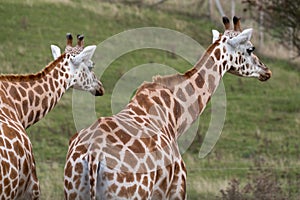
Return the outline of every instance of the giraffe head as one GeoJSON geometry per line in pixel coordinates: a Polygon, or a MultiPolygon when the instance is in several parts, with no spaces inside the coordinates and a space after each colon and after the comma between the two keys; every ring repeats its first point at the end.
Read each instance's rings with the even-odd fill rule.
{"type": "Polygon", "coordinates": [[[223,17],[223,21],[225,28],[224,34],[220,34],[217,30],[213,30],[213,43],[219,43],[220,51],[220,57],[224,67],[231,73],[237,75],[245,77],[253,77],[257,78],[261,81],[265,81],[269,79],[272,74],[270,70],[264,65],[254,53],[255,48],[250,41],[252,34],[253,30],[251,28],[246,30],[242,31],[240,25],[240,19],[236,17],[233,18],[234,25],[234,29],[230,31],[230,23],[228,17],[223,17]]]}
{"type": "MultiPolygon", "coordinates": [[[[93,45],[92,46],[88,46],[83,49],[79,54],[70,53],[66,53],[66,58],[70,59],[68,66],[70,74],[69,79],[69,87],[72,87],[79,90],[89,91],[92,94],[96,96],[102,96],[104,93],[104,88],[102,84],[97,78],[92,70],[94,66],[94,64],[91,60],[92,57],[97,46],[93,45]]],[[[55,60],[56,59],[60,56],[61,53],[60,48],[54,45],[51,45],[52,54],[55,60]]]]}

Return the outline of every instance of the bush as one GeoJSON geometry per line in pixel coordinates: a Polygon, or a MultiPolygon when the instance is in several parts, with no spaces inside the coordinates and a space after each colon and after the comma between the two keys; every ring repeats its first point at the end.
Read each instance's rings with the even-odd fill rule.
{"type": "Polygon", "coordinates": [[[261,167],[263,165],[259,164],[255,170],[250,170],[246,184],[242,187],[238,179],[233,179],[229,182],[229,186],[224,190],[220,190],[221,194],[221,197],[217,197],[217,199],[224,200],[290,200],[289,193],[288,191],[284,189],[283,185],[280,181],[280,175],[276,171],[271,168],[265,169],[261,167]]]}

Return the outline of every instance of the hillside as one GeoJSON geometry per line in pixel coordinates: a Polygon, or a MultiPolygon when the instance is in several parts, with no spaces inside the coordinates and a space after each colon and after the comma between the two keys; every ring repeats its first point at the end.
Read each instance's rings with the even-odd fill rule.
{"type": "MultiPolygon", "coordinates": [[[[299,66],[295,66],[288,61],[259,55],[264,63],[272,69],[273,77],[267,82],[263,83],[253,79],[244,79],[227,74],[224,78],[224,82],[226,94],[226,117],[221,136],[213,150],[206,158],[200,159],[198,154],[211,117],[211,106],[208,107],[201,117],[198,131],[187,151],[183,155],[186,162],[188,173],[188,199],[211,199],[217,196],[221,196],[220,189],[224,189],[228,186],[228,182],[234,178],[239,179],[242,187],[251,180],[251,176],[259,175],[263,171],[276,177],[285,195],[289,195],[289,199],[297,199],[300,195],[299,189],[300,127],[300,77],[299,66]]],[[[115,35],[125,31],[143,27],[161,27],[177,31],[190,37],[206,48],[211,40],[211,29],[222,31],[222,22],[212,22],[205,18],[200,19],[182,15],[175,12],[169,13],[163,10],[158,11],[150,8],[140,8],[133,6],[81,0],[16,1],[5,0],[0,2],[1,31],[0,38],[0,59],[1,73],[31,73],[39,71],[52,60],[50,45],[55,44],[63,48],[65,44],[65,35],[68,31],[74,34],[84,33],[86,45],[94,44],[98,45],[115,35]]],[[[74,124],[72,103],[84,107],[86,103],[74,98],[73,91],[68,91],[53,111],[38,123],[28,129],[28,133],[32,142],[42,191],[42,199],[63,199],[63,169],[69,138],[77,131],[74,124]]],[[[144,48],[120,55],[101,73],[101,79],[106,89],[106,96],[95,98],[96,108],[93,112],[98,116],[110,116],[113,112],[110,104],[115,101],[112,94],[118,89],[116,85],[124,76],[140,66],[145,65],[151,67],[156,63],[169,67],[180,72],[184,72],[192,67],[192,63],[187,61],[179,55],[159,49],[144,48]]],[[[102,55],[95,55],[96,67],[100,69],[102,62],[106,61],[102,55]]],[[[175,40],[171,49],[180,50],[181,41],[175,40]]],[[[193,54],[195,58],[199,57],[202,49],[192,50],[193,54]]],[[[117,42],[110,50],[121,48],[117,42]]],[[[82,112],[84,116],[89,114],[82,112]]]]}

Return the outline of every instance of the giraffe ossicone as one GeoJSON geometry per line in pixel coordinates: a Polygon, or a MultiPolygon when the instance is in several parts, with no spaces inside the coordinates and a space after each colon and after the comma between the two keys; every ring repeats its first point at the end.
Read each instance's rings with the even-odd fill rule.
{"type": "Polygon", "coordinates": [[[187,130],[203,111],[210,100],[225,73],[229,72],[239,76],[257,78],[261,81],[267,81],[271,76],[271,71],[253,54],[254,48],[250,41],[252,29],[241,30],[239,18],[234,17],[234,29],[230,30],[229,18],[222,18],[226,29],[222,35],[213,30],[213,42],[192,69],[184,73],[167,76],[155,76],[152,82],[146,82],[141,85],[125,108],[118,113],[110,117],[101,117],[90,126],[78,132],[70,140],[64,172],[64,187],[65,199],[115,199],[186,199],[186,170],[184,162],[180,154],[177,139],[187,130]]]}
{"type": "Polygon", "coordinates": [[[92,70],[93,64],[91,59],[97,46],[89,46],[79,51],[61,54],[59,47],[52,46],[52,54],[56,59],[48,65],[41,71],[35,74],[21,75],[0,75],[0,199],[10,199],[15,200],[26,199],[40,199],[40,193],[39,182],[36,173],[36,167],[30,140],[26,133],[26,129],[41,119],[54,108],[65,92],[71,87],[89,92],[96,96],[101,96],[105,92],[101,82],[96,77],[92,70]]]}

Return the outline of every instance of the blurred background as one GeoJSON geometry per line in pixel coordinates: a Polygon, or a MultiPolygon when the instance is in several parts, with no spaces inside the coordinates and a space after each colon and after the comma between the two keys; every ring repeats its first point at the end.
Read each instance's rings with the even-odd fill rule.
{"type": "MultiPolygon", "coordinates": [[[[300,12],[300,0],[223,0],[67,0],[0,0],[0,68],[2,74],[13,74],[34,73],[40,71],[52,60],[50,45],[55,44],[65,49],[65,34],[70,31],[74,35],[81,33],[85,35],[85,45],[97,45],[109,37],[127,30],[143,27],[162,27],[178,31],[194,39],[205,48],[211,43],[212,38],[211,29],[223,31],[222,16],[227,15],[230,19],[235,15],[241,18],[242,28],[252,27],[254,31],[252,42],[256,47],[256,53],[260,58],[273,72],[273,77],[268,81],[263,83],[253,79],[244,79],[227,74],[224,79],[227,101],[226,119],[221,137],[211,153],[203,159],[199,159],[199,151],[210,121],[211,105],[207,107],[201,118],[198,130],[192,144],[183,156],[187,166],[188,176],[187,181],[188,199],[300,199],[300,89],[300,36],[299,32],[300,12]]],[[[76,131],[72,114],[72,92],[68,91],[52,112],[39,122],[27,130],[33,145],[42,193],[42,199],[63,199],[63,170],[69,139],[76,131]]],[[[115,85],[122,75],[136,66],[154,62],[170,66],[182,73],[192,67],[190,63],[171,52],[152,49],[144,49],[125,54],[118,58],[106,69],[101,78],[107,93],[95,99],[97,116],[111,116],[111,95],[115,85]]],[[[181,41],[173,41],[176,50],[176,43],[181,41]]]]}

